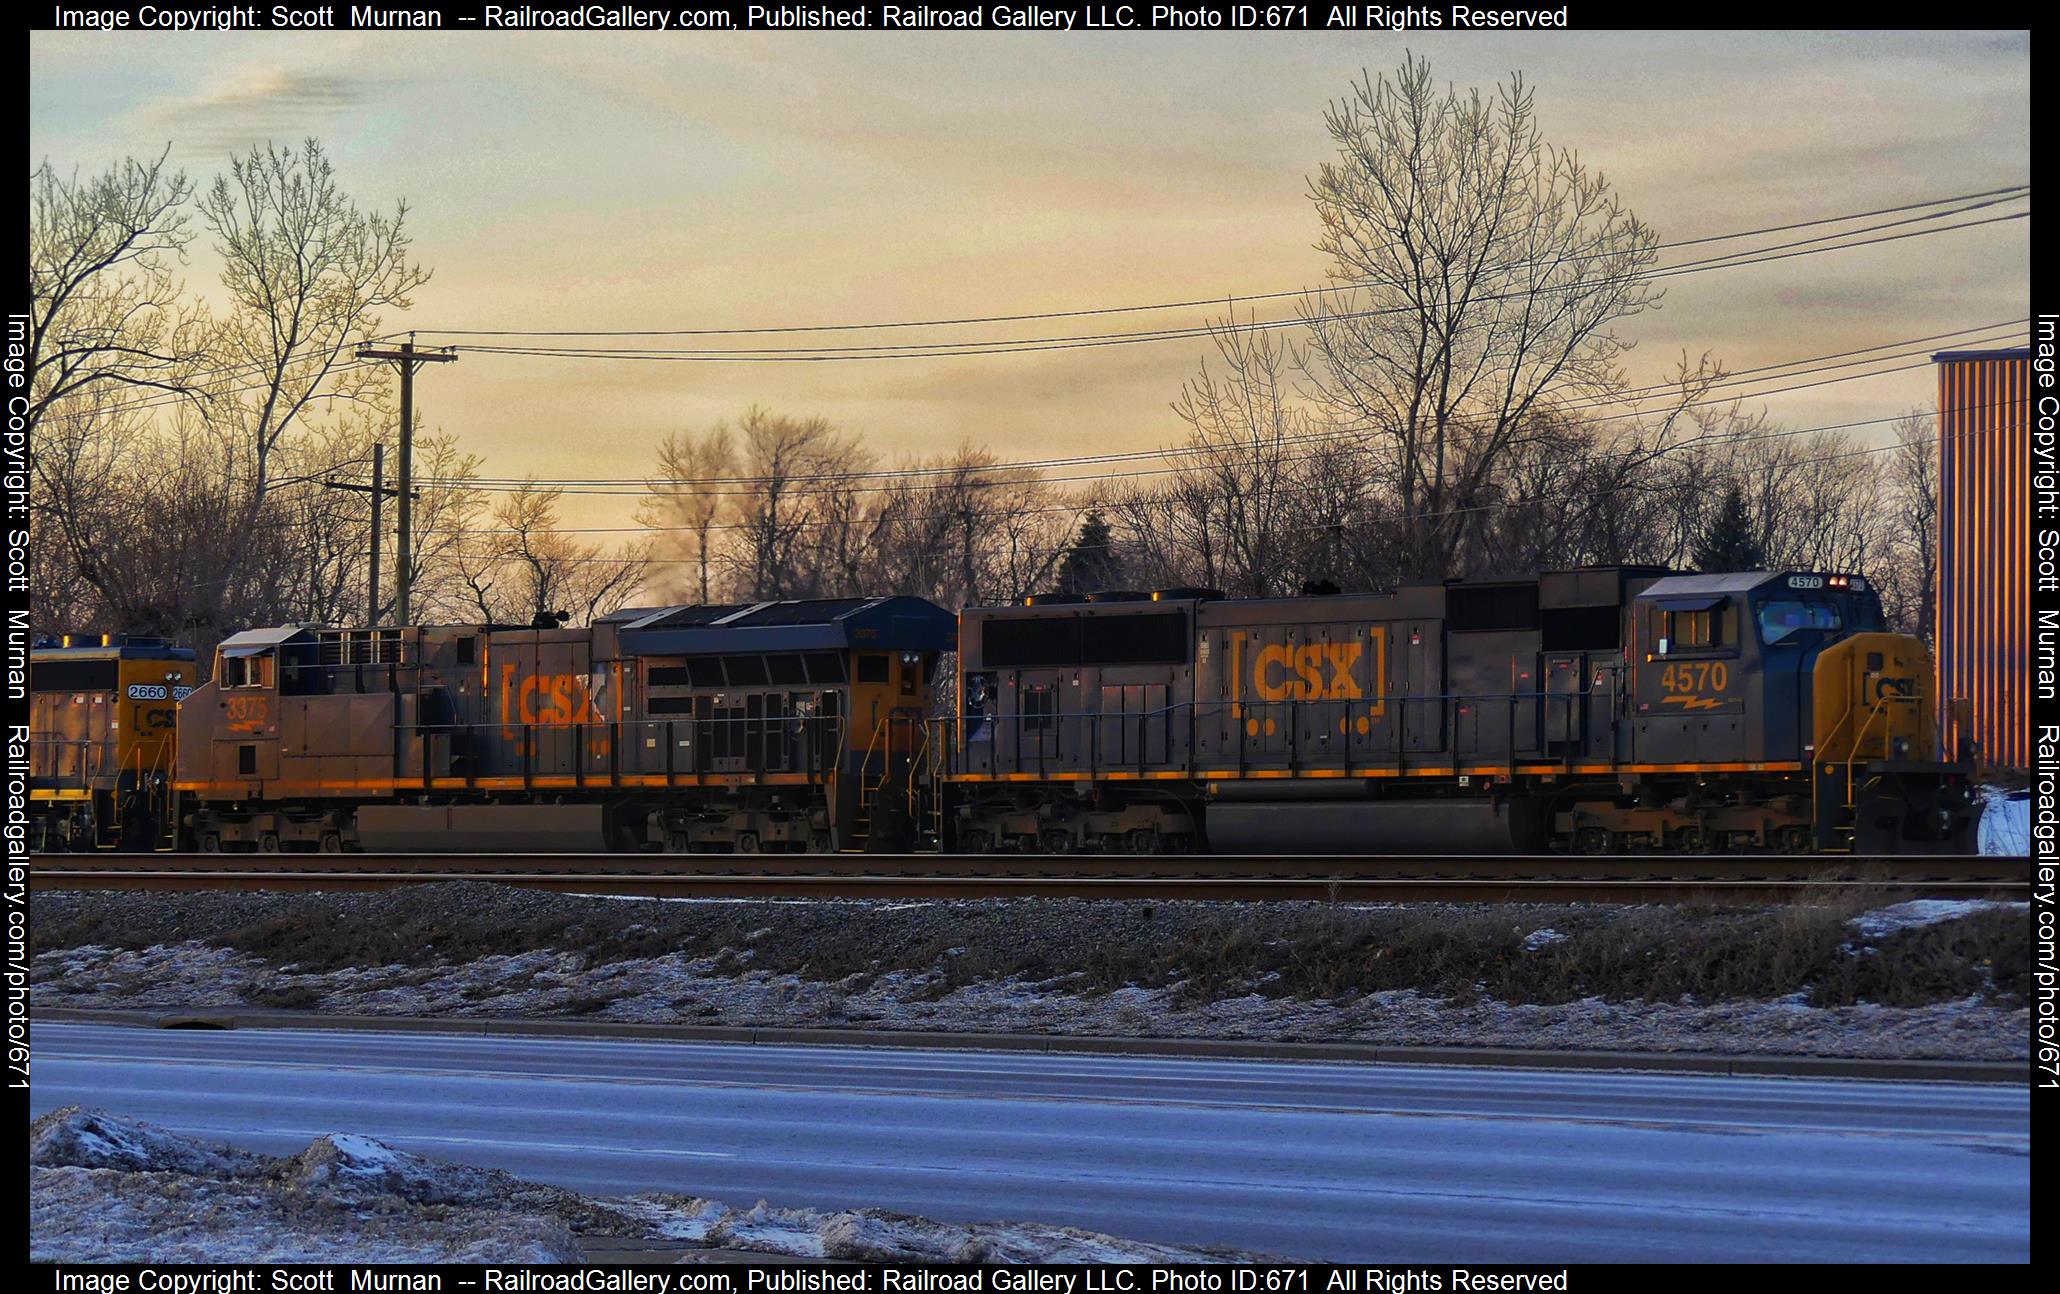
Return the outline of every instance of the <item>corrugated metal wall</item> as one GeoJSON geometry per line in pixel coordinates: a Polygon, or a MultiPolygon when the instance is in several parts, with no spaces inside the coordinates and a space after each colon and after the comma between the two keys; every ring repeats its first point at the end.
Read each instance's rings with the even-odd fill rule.
{"type": "Polygon", "coordinates": [[[1971,733],[1985,765],[2021,770],[2029,766],[2030,367],[2028,350],[1987,352],[1949,352],[1938,355],[1940,472],[1936,647],[1939,698],[1950,716],[1953,701],[1964,700],[1971,706],[1971,733]]]}

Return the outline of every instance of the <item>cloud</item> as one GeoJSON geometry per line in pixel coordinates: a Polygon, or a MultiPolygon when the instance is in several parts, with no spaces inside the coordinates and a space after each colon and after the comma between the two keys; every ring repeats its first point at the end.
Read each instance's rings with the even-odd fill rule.
{"type": "Polygon", "coordinates": [[[217,156],[239,152],[266,141],[291,142],[308,136],[335,133],[346,117],[368,99],[377,82],[330,72],[268,65],[244,67],[233,71],[199,94],[148,105],[137,112],[138,124],[173,141],[175,154],[217,156]]]}

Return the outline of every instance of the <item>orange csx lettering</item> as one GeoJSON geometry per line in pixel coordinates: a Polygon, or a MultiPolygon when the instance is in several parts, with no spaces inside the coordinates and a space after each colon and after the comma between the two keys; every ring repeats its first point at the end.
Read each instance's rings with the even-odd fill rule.
{"type": "Polygon", "coordinates": [[[1362,641],[1314,642],[1300,645],[1272,644],[1261,649],[1254,658],[1253,689],[1265,701],[1308,700],[1356,700],[1365,695],[1353,671],[1366,646],[1362,641]]]}
{"type": "MultiPolygon", "coordinates": [[[[522,724],[563,725],[601,722],[584,678],[577,675],[531,675],[523,678],[515,690],[515,706],[517,717],[522,724]]],[[[502,712],[506,713],[506,697],[504,692],[502,712]]]]}

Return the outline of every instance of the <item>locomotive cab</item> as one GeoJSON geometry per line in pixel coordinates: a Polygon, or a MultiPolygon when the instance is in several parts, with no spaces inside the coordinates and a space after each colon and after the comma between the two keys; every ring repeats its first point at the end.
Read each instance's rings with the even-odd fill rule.
{"type": "MultiPolygon", "coordinates": [[[[1638,598],[1631,759],[1651,763],[1692,763],[1711,773],[1742,774],[1759,779],[1757,836],[1779,838],[1791,849],[1888,853],[1968,846],[1973,834],[1963,768],[1946,761],[1939,745],[1929,653],[1915,637],[1885,632],[1879,597],[1862,576],[1809,572],[1756,572],[1672,577],[1654,582],[1638,598]],[[1793,791],[1777,785],[1783,775],[1800,775],[1793,791]]],[[[1723,824],[1727,834],[1748,825],[1743,816],[1723,824]]]]}

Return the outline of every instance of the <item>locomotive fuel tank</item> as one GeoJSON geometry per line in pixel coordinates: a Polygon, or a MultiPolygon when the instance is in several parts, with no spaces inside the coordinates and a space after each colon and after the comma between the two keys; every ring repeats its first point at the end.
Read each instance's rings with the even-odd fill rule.
{"type": "Polygon", "coordinates": [[[1339,779],[1271,784],[1226,782],[1214,785],[1205,820],[1209,847],[1215,853],[1265,855],[1460,855],[1540,852],[1545,844],[1542,819],[1534,801],[1525,796],[1401,799],[1371,799],[1372,782],[1339,779]]]}

